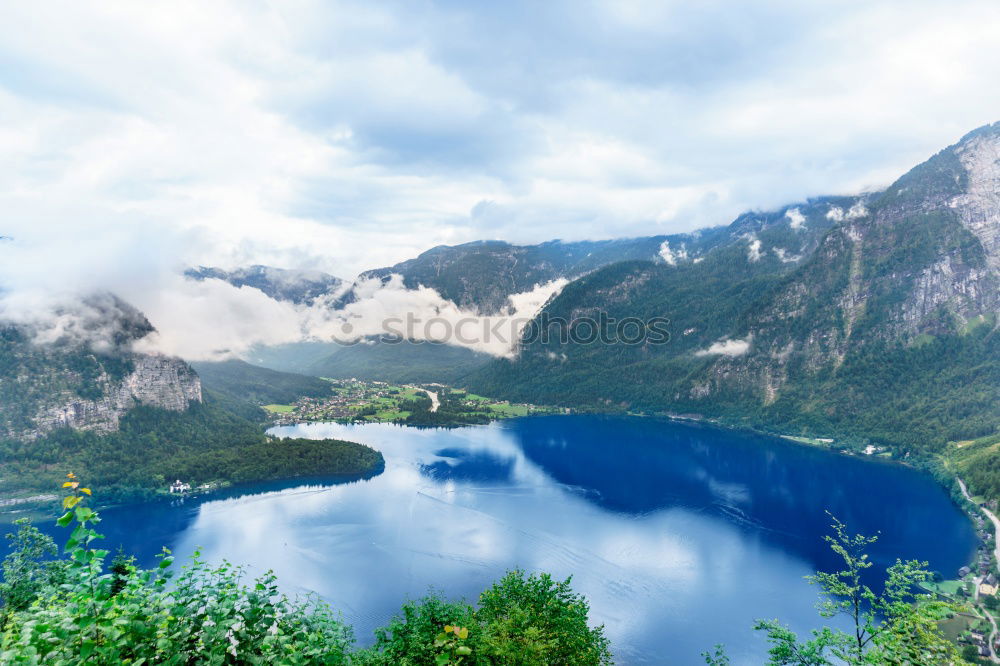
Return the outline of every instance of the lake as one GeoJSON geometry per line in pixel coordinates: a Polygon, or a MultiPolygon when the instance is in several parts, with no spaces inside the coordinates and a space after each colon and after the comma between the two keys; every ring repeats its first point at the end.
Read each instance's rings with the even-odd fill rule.
{"type": "Polygon", "coordinates": [[[420,598],[431,586],[447,596],[470,598],[514,566],[573,579],[573,588],[590,599],[592,622],[605,624],[619,664],[700,664],[700,652],[724,642],[735,664],[761,663],[766,641],[750,629],[755,618],[779,618],[801,633],[817,625],[816,590],[802,577],[838,564],[821,537],[829,533],[829,510],[853,530],[882,536],[873,553],[879,571],[897,558],[925,560],[948,577],[969,560],[977,543],[970,523],[932,478],[900,465],[845,456],[772,438],[658,420],[575,415],[525,418],[456,429],[417,429],[387,424],[351,425],[321,423],[273,428],[279,436],[342,438],[366,443],[384,452],[386,471],[371,479],[348,482],[326,479],[243,486],[206,497],[106,510],[102,527],[111,544],[122,543],[148,563],[164,544],[182,560],[198,546],[209,560],[228,558],[259,572],[272,567],[287,591],[315,591],[343,613],[362,643],[408,598],[420,598]]]}

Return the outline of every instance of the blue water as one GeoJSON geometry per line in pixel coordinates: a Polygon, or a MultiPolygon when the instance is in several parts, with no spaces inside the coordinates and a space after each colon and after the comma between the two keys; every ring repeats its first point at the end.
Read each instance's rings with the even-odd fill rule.
{"type": "Polygon", "coordinates": [[[848,457],[769,438],[654,420],[581,416],[525,418],[461,429],[417,429],[385,424],[363,425],[314,424],[273,428],[281,436],[346,438],[372,445],[384,453],[387,469],[375,478],[349,482],[328,479],[245,486],[205,498],[106,510],[102,527],[111,544],[122,543],[148,563],[164,544],[182,559],[200,546],[205,557],[246,563],[255,572],[272,568],[288,592],[314,590],[333,604],[355,628],[361,644],[408,598],[419,598],[432,586],[445,595],[470,598],[513,566],[573,578],[573,587],[590,599],[592,622],[605,624],[619,664],[699,664],[702,651],[724,642],[735,664],[760,663],[767,646],[750,628],[755,618],[779,618],[801,633],[819,624],[815,590],[802,577],[838,564],[821,538],[829,532],[828,510],[857,531],[882,534],[874,551],[875,574],[896,558],[929,560],[931,567],[950,575],[969,560],[976,543],[969,522],[930,477],[899,465],[848,457]]]}

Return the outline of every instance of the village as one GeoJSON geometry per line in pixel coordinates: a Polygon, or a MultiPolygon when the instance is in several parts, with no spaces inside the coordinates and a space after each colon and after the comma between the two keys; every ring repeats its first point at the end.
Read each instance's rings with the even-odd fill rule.
{"type": "Polygon", "coordinates": [[[276,425],[288,425],[296,423],[321,421],[352,422],[410,422],[441,410],[441,417],[433,422],[440,425],[476,423],[483,423],[498,419],[555,412],[555,409],[529,404],[513,404],[507,401],[498,401],[436,383],[419,385],[399,384],[351,379],[327,379],[331,386],[331,396],[321,398],[303,398],[290,405],[263,405],[272,416],[276,425]]]}
{"type": "Polygon", "coordinates": [[[975,664],[977,659],[1000,664],[1000,633],[997,628],[1000,615],[1000,582],[997,575],[996,542],[994,531],[986,520],[996,523],[997,501],[993,500],[987,501],[969,495],[964,483],[959,478],[958,483],[968,505],[980,544],[971,563],[958,569],[956,579],[946,580],[936,573],[934,580],[923,583],[922,587],[936,600],[948,602],[953,607],[938,622],[945,636],[962,646],[965,658],[975,664]]]}

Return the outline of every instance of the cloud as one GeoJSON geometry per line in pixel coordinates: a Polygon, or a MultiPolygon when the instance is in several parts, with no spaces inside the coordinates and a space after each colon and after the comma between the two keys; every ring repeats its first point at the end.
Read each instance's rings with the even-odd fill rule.
{"type": "Polygon", "coordinates": [[[195,230],[210,242],[184,247],[180,263],[232,266],[251,263],[323,269],[346,277],[407,258],[430,245],[468,241],[490,234],[519,242],[677,232],[728,221],[745,208],[767,208],[823,192],[849,192],[884,183],[973,127],[993,120],[1000,103],[998,46],[992,26],[1000,19],[1000,7],[986,0],[951,3],[913,2],[903,11],[896,2],[802,4],[783,0],[741,6],[605,1],[586,4],[510,2],[499,8],[439,1],[422,4],[307,0],[275,7],[223,1],[210,7],[186,0],[159,8],[113,2],[96,6],[18,4],[0,27],[0,108],[8,122],[0,132],[6,236],[33,224],[57,233],[70,224],[98,229],[111,219],[115,230],[154,223],[195,230]],[[497,204],[489,227],[474,211],[483,200],[497,204]]]}
{"type": "Polygon", "coordinates": [[[798,208],[791,208],[785,211],[785,216],[789,221],[790,228],[796,230],[800,230],[804,228],[806,219],[805,217],[798,208]]]}
{"type": "Polygon", "coordinates": [[[784,263],[793,263],[801,260],[803,255],[791,254],[783,248],[774,247],[773,251],[780,261],[784,263]]]}
{"type": "Polygon", "coordinates": [[[720,355],[734,357],[740,356],[746,354],[749,350],[751,343],[751,338],[746,339],[724,339],[714,343],[707,348],[695,352],[695,356],[720,355]]]}
{"type": "Polygon", "coordinates": [[[753,236],[748,236],[748,251],[747,253],[748,261],[753,262],[759,262],[763,255],[762,248],[762,244],[761,240],[753,236]]]}
{"type": "Polygon", "coordinates": [[[861,202],[857,202],[850,208],[845,216],[845,219],[857,219],[868,215],[867,207],[861,202]]]}
{"type": "MultiPolygon", "coordinates": [[[[290,314],[246,295],[192,292],[173,277],[180,266],[268,266],[321,270],[346,278],[409,258],[432,246],[493,237],[518,242],[663,234],[728,223],[742,210],[776,208],[812,195],[878,188],[974,127],[996,120],[1000,101],[1000,48],[995,33],[1000,5],[989,0],[840,3],[765,2],[736,7],[715,3],[618,1],[484,4],[304,0],[276,5],[184,0],[152,7],[113,0],[104,4],[13,3],[0,26],[0,179],[1,235],[16,239],[0,258],[0,283],[7,311],[18,316],[105,290],[150,310],[166,346],[187,346],[172,320],[188,321],[214,298],[225,298],[220,311],[248,317],[255,307],[276,317],[290,314]]],[[[301,332],[300,313],[260,334],[281,339],[301,332]]],[[[250,331],[235,323],[209,343],[226,349],[250,331]]],[[[860,203],[844,213],[845,219],[867,214],[860,203]]]]}
{"type": "Polygon", "coordinates": [[[679,250],[672,250],[668,241],[664,240],[662,243],[659,250],[659,255],[668,265],[675,266],[679,260],[685,260],[689,257],[684,243],[679,250]]]}
{"type": "Polygon", "coordinates": [[[143,309],[157,326],[157,332],[144,339],[137,348],[143,351],[155,351],[194,360],[245,356],[253,347],[304,341],[323,341],[344,344],[363,343],[387,334],[414,341],[433,341],[460,346],[496,356],[509,356],[524,326],[567,282],[562,279],[539,285],[527,292],[511,295],[502,314],[484,317],[462,309],[430,288],[407,289],[398,275],[386,282],[376,279],[362,280],[353,285],[355,301],[340,308],[331,307],[338,294],[309,305],[274,300],[252,287],[236,287],[219,279],[191,280],[179,278],[168,288],[143,301],[143,309]]]}

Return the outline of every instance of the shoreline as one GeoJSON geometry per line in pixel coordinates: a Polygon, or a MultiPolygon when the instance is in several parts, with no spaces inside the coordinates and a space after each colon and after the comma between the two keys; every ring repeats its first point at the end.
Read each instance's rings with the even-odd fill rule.
{"type": "MultiPolygon", "coordinates": [[[[651,419],[692,426],[706,427],[738,434],[768,437],[790,444],[825,450],[833,454],[857,458],[871,462],[896,464],[930,474],[950,494],[955,505],[965,513],[970,522],[974,522],[974,514],[958,501],[953,491],[956,487],[964,491],[964,482],[941,459],[939,469],[945,473],[951,486],[936,474],[936,470],[895,458],[879,455],[864,455],[831,445],[837,441],[832,438],[812,438],[773,431],[746,425],[727,423],[717,419],[694,414],[653,414],[612,410],[574,410],[566,413],[557,407],[556,411],[514,416],[498,415],[486,423],[465,423],[459,422],[427,425],[402,423],[395,421],[358,421],[334,419],[297,421],[292,423],[271,422],[265,428],[265,433],[273,428],[329,422],[344,425],[363,425],[375,423],[389,423],[404,427],[423,428],[442,428],[483,427],[507,420],[550,416],[587,415],[651,419]]],[[[42,515],[47,507],[58,498],[55,494],[33,491],[32,495],[26,497],[0,498],[0,523],[12,523],[14,519],[28,515],[42,515]],[[4,510],[8,507],[26,505],[23,509],[4,510]]],[[[178,496],[159,490],[155,496],[133,502],[128,501],[99,505],[102,509],[161,501],[178,496]]],[[[217,481],[209,488],[201,487],[183,495],[189,497],[206,495],[240,485],[225,481],[217,481]]],[[[304,476],[285,479],[266,479],[244,482],[290,481],[304,476]]],[[[994,516],[995,534],[1000,534],[1000,518],[994,516]]],[[[996,549],[996,561],[1000,565],[1000,542],[996,549]]],[[[967,495],[966,501],[978,508],[967,495]]]]}

